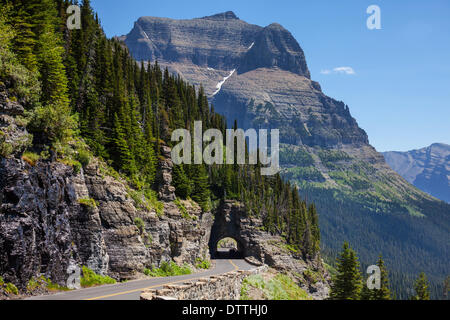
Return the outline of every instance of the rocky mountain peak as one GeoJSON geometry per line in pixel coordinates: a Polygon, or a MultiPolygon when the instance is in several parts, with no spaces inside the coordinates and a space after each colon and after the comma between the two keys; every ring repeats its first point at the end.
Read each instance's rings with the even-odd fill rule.
{"type": "Polygon", "coordinates": [[[244,57],[239,68],[239,72],[243,73],[260,68],[267,68],[276,67],[305,77],[310,79],[310,73],[308,69],[304,53],[299,44],[289,31],[277,23],[273,23],[262,29],[256,36],[254,44],[244,57]]]}
{"type": "Polygon", "coordinates": [[[209,16],[202,17],[201,19],[210,20],[239,20],[239,19],[233,11],[228,11],[226,12],[220,13],[209,16]]]}
{"type": "Polygon", "coordinates": [[[281,31],[286,30],[283,26],[278,23],[274,22],[275,23],[272,23],[265,28],[268,29],[272,29],[281,31]]]}
{"type": "MultiPolygon", "coordinates": [[[[122,38],[129,48],[133,56],[137,60],[165,62],[171,64],[189,64],[202,67],[207,67],[226,72],[233,70],[243,73],[260,68],[277,68],[309,78],[310,76],[303,50],[290,32],[277,23],[273,23],[266,27],[253,25],[239,19],[234,12],[228,11],[205,17],[187,20],[181,20],[152,17],[142,17],[138,19],[130,33],[122,38]]],[[[221,78],[227,76],[220,74],[221,78]]],[[[180,73],[180,69],[175,71],[180,73]]]]}

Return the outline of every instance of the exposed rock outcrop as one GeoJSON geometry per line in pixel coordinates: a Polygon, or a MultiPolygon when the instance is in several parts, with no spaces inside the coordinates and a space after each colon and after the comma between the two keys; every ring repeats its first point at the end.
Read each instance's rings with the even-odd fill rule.
{"type": "Polygon", "coordinates": [[[171,158],[171,149],[166,146],[161,146],[163,159],[161,160],[159,165],[160,169],[158,172],[158,180],[160,184],[159,193],[159,198],[164,201],[172,201],[176,199],[175,193],[175,189],[172,185],[172,174],[173,164],[171,158]]]}
{"type": "Polygon", "coordinates": [[[2,178],[1,189],[0,242],[1,255],[0,272],[7,280],[24,286],[32,276],[44,275],[63,286],[69,275],[67,272],[73,264],[86,266],[101,274],[107,274],[118,279],[131,278],[146,267],[157,266],[162,262],[174,259],[180,263],[195,263],[196,258],[205,258],[208,254],[207,244],[211,222],[211,218],[209,214],[199,215],[198,208],[186,207],[191,215],[198,215],[198,221],[185,220],[175,205],[166,204],[164,215],[158,217],[155,212],[144,211],[138,208],[128,194],[125,186],[111,177],[100,175],[98,163],[89,164],[85,171],[75,174],[73,168],[57,162],[39,162],[34,168],[20,159],[1,159],[0,172],[2,178]],[[139,230],[134,221],[139,216],[145,223],[144,231],[139,230]],[[92,201],[93,205],[82,204],[85,199],[92,201]]]}

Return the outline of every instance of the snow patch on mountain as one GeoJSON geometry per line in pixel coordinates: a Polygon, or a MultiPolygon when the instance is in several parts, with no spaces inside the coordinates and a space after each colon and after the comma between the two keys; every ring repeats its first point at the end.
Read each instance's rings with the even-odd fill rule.
{"type": "Polygon", "coordinates": [[[222,81],[221,81],[216,85],[216,89],[217,89],[213,94],[213,96],[217,94],[221,89],[222,85],[233,75],[236,70],[237,69],[233,69],[228,76],[224,77],[222,81]]]}

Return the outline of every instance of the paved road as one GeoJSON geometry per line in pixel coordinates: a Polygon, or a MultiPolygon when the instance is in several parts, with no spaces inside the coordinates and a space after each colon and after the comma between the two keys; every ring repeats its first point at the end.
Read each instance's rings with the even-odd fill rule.
{"type": "Polygon", "coordinates": [[[166,284],[181,283],[196,279],[213,275],[217,275],[235,270],[247,270],[255,268],[241,259],[218,259],[213,261],[215,265],[213,269],[203,272],[187,275],[159,278],[151,278],[143,280],[134,280],[128,282],[89,288],[60,293],[44,296],[40,296],[29,298],[31,300],[139,300],[141,292],[145,289],[159,289],[166,284]]]}

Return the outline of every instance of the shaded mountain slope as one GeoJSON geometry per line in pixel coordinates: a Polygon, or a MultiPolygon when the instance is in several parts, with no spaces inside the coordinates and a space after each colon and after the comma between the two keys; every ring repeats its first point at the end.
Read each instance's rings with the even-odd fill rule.
{"type": "Polygon", "coordinates": [[[435,143],[428,147],[416,150],[412,150],[407,152],[402,152],[392,151],[383,153],[387,163],[398,173],[409,182],[418,188],[432,195],[437,198],[450,203],[450,145],[439,143],[435,143]]]}

